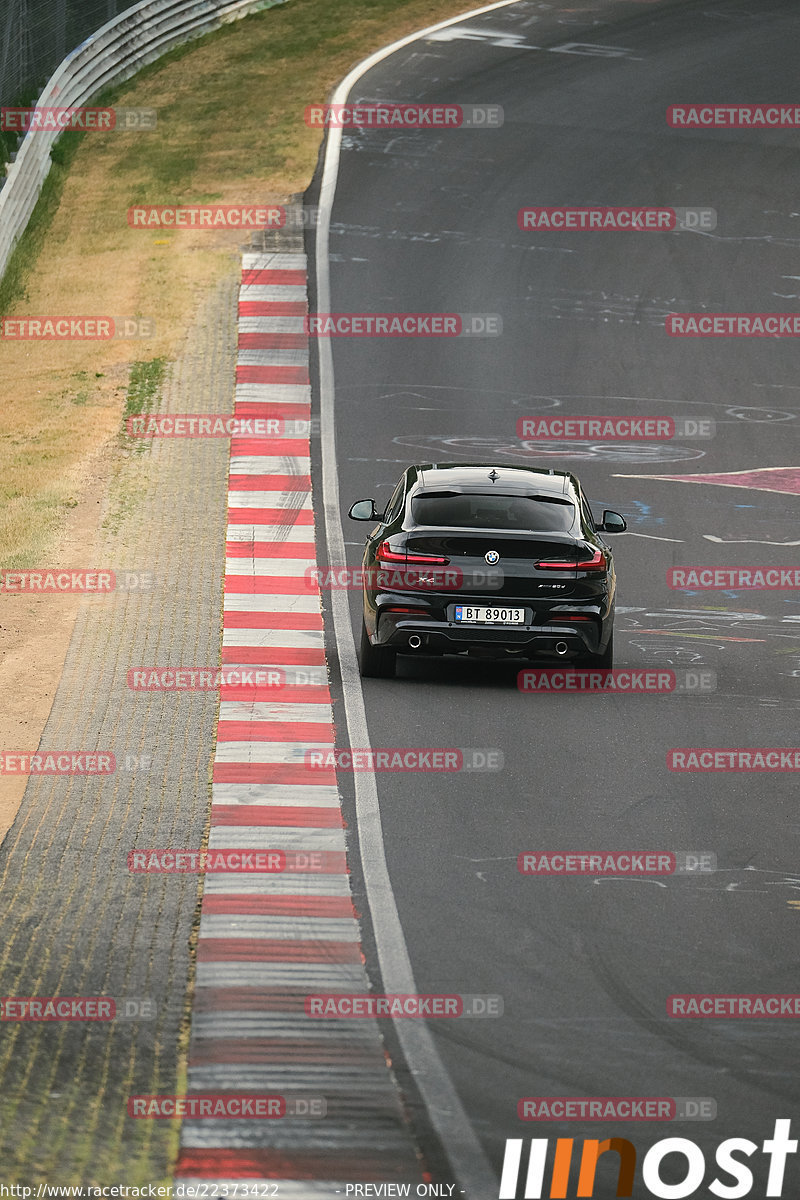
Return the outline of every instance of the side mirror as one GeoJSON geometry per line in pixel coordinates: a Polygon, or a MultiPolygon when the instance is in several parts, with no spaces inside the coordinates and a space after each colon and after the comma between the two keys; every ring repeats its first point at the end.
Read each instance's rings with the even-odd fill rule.
{"type": "Polygon", "coordinates": [[[348,515],[351,519],[359,521],[375,521],[381,519],[381,514],[376,510],[374,500],[371,498],[355,502],[349,509],[348,515]]]}
{"type": "Polygon", "coordinates": [[[609,533],[623,533],[627,528],[627,523],[622,515],[612,510],[604,510],[602,523],[599,527],[599,531],[609,533]]]}

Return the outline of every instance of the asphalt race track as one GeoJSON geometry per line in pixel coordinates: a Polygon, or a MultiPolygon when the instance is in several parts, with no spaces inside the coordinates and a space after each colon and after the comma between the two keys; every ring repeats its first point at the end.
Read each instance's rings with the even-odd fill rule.
{"type": "MultiPolygon", "coordinates": [[[[482,747],[503,751],[501,772],[376,775],[389,872],[418,991],[501,994],[503,1018],[430,1022],[437,1049],[492,1166],[500,1174],[505,1138],[628,1136],[640,1152],[664,1136],[689,1137],[703,1149],[712,1179],[714,1147],[729,1136],[763,1142],[800,1099],[794,1020],[678,1019],[666,1016],[672,994],[791,993],[796,990],[798,921],[797,782],[790,772],[670,772],[666,757],[672,747],[791,747],[799,744],[800,606],[795,590],[675,590],[666,585],[669,568],[688,565],[793,566],[798,562],[800,470],[723,480],[681,480],[795,466],[800,387],[792,338],[679,338],[664,331],[669,312],[795,312],[800,294],[797,130],[673,130],[664,117],[669,104],[790,101],[796,92],[800,10],[792,0],[550,6],[523,0],[411,44],[369,71],[355,86],[352,100],[500,104],[505,118],[499,129],[345,131],[330,236],[331,311],[344,313],[429,312],[500,314],[501,337],[334,339],[336,461],[348,563],[358,565],[364,529],[343,516],[354,499],[373,495],[382,506],[407,462],[482,460],[573,469],[594,503],[622,511],[630,531],[614,540],[619,585],[615,665],[714,672],[715,689],[697,694],[591,696],[521,693],[515,665],[402,659],[396,681],[363,681],[372,747],[482,747]],[[717,872],[655,878],[530,878],[518,873],[517,855],[533,851],[680,850],[715,854],[717,872]],[[516,1103],[524,1096],[706,1097],[716,1101],[716,1120],[669,1123],[521,1122],[516,1103]],[[715,230],[642,233],[520,230],[517,210],[528,205],[694,206],[716,210],[715,230]],[[665,416],[714,421],[715,437],[662,441],[522,441],[515,428],[521,416],[665,416]]],[[[614,1195],[617,1166],[599,1167],[595,1195],[614,1195]]],[[[764,1154],[751,1163],[764,1195],[764,1154]]],[[[351,785],[345,778],[346,817],[353,818],[351,785]]],[[[351,593],[352,622],[358,632],[359,596],[351,593]]]]}

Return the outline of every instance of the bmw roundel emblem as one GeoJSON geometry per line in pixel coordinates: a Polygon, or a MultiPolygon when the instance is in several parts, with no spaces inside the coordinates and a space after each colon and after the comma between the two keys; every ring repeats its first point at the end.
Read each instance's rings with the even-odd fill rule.
{"type": "Polygon", "coordinates": [[[500,554],[495,550],[489,550],[484,556],[486,563],[490,565],[494,565],[499,562],[500,554]]]}

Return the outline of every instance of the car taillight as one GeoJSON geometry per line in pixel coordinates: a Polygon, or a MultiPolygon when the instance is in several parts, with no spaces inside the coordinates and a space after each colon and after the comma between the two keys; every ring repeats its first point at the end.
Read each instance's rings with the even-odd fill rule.
{"type": "Polygon", "coordinates": [[[576,570],[604,572],[607,568],[607,561],[603,551],[597,550],[590,560],[579,561],[576,566],[576,570]]]}
{"type": "Polygon", "coordinates": [[[450,561],[448,557],[413,553],[400,552],[393,550],[388,540],[382,543],[377,552],[377,559],[383,562],[407,565],[447,565],[450,561]]]}
{"type": "Polygon", "coordinates": [[[556,561],[548,560],[535,563],[536,568],[540,570],[579,571],[605,571],[607,567],[607,561],[602,551],[597,550],[590,560],[580,561],[556,561]]]}
{"type": "Polygon", "coordinates": [[[595,620],[593,616],[556,613],[551,613],[547,619],[549,623],[580,622],[589,622],[595,620]]]}
{"type": "Polygon", "coordinates": [[[377,556],[378,560],[391,563],[405,563],[406,559],[405,552],[398,552],[392,549],[389,541],[384,541],[380,546],[377,552],[377,556]]]}
{"type": "Polygon", "coordinates": [[[420,616],[430,616],[429,611],[425,609],[392,605],[382,607],[380,612],[388,612],[406,614],[420,616]]]}

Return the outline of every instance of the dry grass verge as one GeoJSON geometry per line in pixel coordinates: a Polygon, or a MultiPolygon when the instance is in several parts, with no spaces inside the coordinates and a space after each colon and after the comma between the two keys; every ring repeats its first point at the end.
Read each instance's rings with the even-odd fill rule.
{"type": "Polygon", "coordinates": [[[114,93],[116,104],[157,108],[159,126],[152,132],[64,135],[44,199],[0,289],[0,312],[9,315],[90,314],[151,317],[156,335],[143,341],[82,342],[4,341],[0,345],[4,400],[0,415],[0,567],[41,566],[78,503],[99,450],[118,430],[132,361],[173,358],[199,297],[224,273],[235,270],[242,235],[236,232],[131,230],[126,213],[132,204],[245,203],[279,199],[304,190],[312,177],[321,135],[302,121],[305,105],[323,100],[354,63],[384,43],[469,7],[458,0],[290,0],[172,52],[114,93]]]}
{"type": "MultiPolygon", "coordinates": [[[[322,101],[355,63],[384,44],[470,7],[459,0],[291,0],[174,51],[113,93],[114,103],[158,109],[158,127],[153,132],[68,135],[54,148],[54,164],[35,213],[0,286],[0,315],[147,315],[155,321],[156,337],[134,341],[49,343],[0,340],[0,369],[4,402],[0,410],[0,568],[103,565],[102,512],[114,513],[119,497],[109,502],[121,446],[120,431],[126,410],[158,402],[153,390],[165,365],[175,358],[205,294],[223,274],[238,272],[241,235],[234,232],[140,231],[127,227],[127,208],[135,203],[261,202],[301,193],[312,179],[321,136],[302,121],[305,105],[322,101]]],[[[35,750],[50,709],[77,611],[77,597],[0,596],[0,744],[11,750],[35,750]]],[[[26,778],[0,777],[0,841],[17,813],[26,778]]]]}

